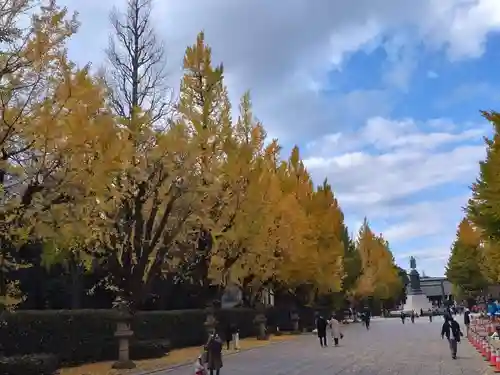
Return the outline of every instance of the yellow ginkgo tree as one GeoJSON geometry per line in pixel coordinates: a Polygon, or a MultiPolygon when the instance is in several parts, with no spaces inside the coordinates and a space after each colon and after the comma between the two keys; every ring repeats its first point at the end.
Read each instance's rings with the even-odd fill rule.
{"type": "Polygon", "coordinates": [[[371,229],[366,218],[365,219],[359,231],[356,245],[361,261],[361,270],[354,293],[355,297],[359,300],[369,298],[374,298],[382,301],[392,299],[398,296],[401,290],[402,286],[397,267],[394,262],[394,258],[387,242],[382,235],[375,235],[371,229]]]}

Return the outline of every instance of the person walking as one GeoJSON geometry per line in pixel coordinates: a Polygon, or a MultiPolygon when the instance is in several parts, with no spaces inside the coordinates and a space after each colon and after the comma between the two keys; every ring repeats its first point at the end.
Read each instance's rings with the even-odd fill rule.
{"type": "Polygon", "coordinates": [[[206,369],[204,364],[203,355],[200,355],[195,362],[194,367],[194,375],[207,375],[206,369]]]}
{"type": "Polygon", "coordinates": [[[363,314],[363,321],[365,326],[367,330],[369,330],[371,317],[370,314],[371,313],[367,310],[365,310],[365,312],[363,314]]]}
{"type": "Polygon", "coordinates": [[[414,323],[415,323],[415,312],[416,311],[412,310],[410,318],[411,318],[411,322],[414,323]]]}
{"type": "Polygon", "coordinates": [[[226,326],[226,329],[224,335],[224,336],[226,343],[226,349],[229,350],[230,350],[230,344],[233,339],[234,329],[233,325],[229,322],[228,323],[226,326]]]}
{"type": "Polygon", "coordinates": [[[207,366],[210,375],[220,375],[220,370],[223,366],[222,357],[222,351],[223,343],[219,335],[216,333],[210,337],[206,345],[206,354],[207,366]]]}
{"type": "Polygon", "coordinates": [[[448,341],[451,353],[453,359],[457,359],[457,345],[460,341],[461,337],[463,334],[460,329],[460,326],[454,319],[451,315],[446,317],[442,327],[441,334],[442,340],[445,335],[448,341]]]}
{"type": "Polygon", "coordinates": [[[331,336],[334,343],[334,346],[338,346],[339,342],[339,340],[343,338],[343,334],[341,331],[341,324],[335,317],[333,314],[328,322],[331,332],[331,336]]]}
{"type": "Polygon", "coordinates": [[[466,337],[469,337],[470,318],[470,312],[468,308],[466,308],[464,314],[464,324],[466,328],[466,337]]]}
{"type": "Polygon", "coordinates": [[[403,311],[401,311],[401,315],[400,317],[403,325],[404,323],[405,325],[405,317],[406,319],[405,312],[403,311]]]}
{"type": "Polygon", "coordinates": [[[432,322],[433,318],[433,311],[430,309],[428,309],[429,318],[429,322],[432,322]]]}
{"type": "Polygon", "coordinates": [[[317,319],[316,320],[316,326],[318,337],[319,338],[321,347],[327,347],[326,329],[328,324],[326,319],[321,315],[318,315],[317,319]]]}

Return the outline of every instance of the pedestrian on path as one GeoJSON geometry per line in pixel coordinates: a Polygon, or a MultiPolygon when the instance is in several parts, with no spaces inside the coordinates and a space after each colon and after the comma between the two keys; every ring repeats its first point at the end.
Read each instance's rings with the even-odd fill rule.
{"type": "Polygon", "coordinates": [[[200,355],[195,362],[194,367],[194,374],[197,375],[207,375],[206,368],[205,368],[203,355],[200,355]]]}
{"type": "Polygon", "coordinates": [[[320,314],[317,318],[316,321],[316,326],[317,332],[321,347],[328,347],[327,343],[326,332],[328,323],[326,319],[320,314]]]}
{"type": "Polygon", "coordinates": [[[343,334],[341,331],[341,324],[335,317],[333,314],[328,322],[331,332],[331,336],[335,346],[338,346],[339,342],[339,340],[343,338],[343,334]]]}
{"type": "Polygon", "coordinates": [[[428,309],[429,318],[429,322],[432,322],[433,316],[433,311],[430,309],[428,309]]]}
{"type": "Polygon", "coordinates": [[[226,343],[226,349],[229,350],[230,350],[230,344],[233,339],[234,329],[234,327],[229,321],[227,325],[226,324],[226,329],[224,335],[224,336],[226,343]]]}
{"type": "Polygon", "coordinates": [[[222,357],[222,350],[223,344],[222,340],[219,335],[216,333],[210,337],[206,345],[206,354],[207,366],[210,375],[220,375],[220,370],[223,366],[222,357]]]}
{"type": "Polygon", "coordinates": [[[370,314],[370,313],[367,309],[363,314],[363,321],[365,326],[367,330],[369,330],[371,317],[370,314]]]}
{"type": "Polygon", "coordinates": [[[403,325],[404,323],[405,325],[405,317],[406,319],[405,312],[403,311],[401,311],[401,315],[400,317],[403,325]]]}
{"type": "Polygon", "coordinates": [[[415,312],[416,311],[412,310],[410,318],[411,318],[411,322],[414,323],[415,323],[415,312]]]}
{"type": "Polygon", "coordinates": [[[470,336],[469,335],[470,319],[470,312],[468,308],[467,308],[464,313],[464,324],[466,328],[466,337],[470,336]]]}
{"type": "Polygon", "coordinates": [[[460,341],[461,337],[463,334],[460,329],[460,325],[455,321],[452,315],[449,316],[446,316],[445,321],[442,327],[441,334],[442,339],[445,335],[449,343],[450,351],[451,351],[452,359],[457,359],[457,345],[460,341]]]}

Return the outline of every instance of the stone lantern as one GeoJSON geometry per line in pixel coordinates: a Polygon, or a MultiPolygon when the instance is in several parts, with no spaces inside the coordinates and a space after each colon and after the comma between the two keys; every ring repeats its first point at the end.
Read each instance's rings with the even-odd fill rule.
{"type": "Polygon", "coordinates": [[[257,308],[257,314],[254,319],[254,322],[257,326],[258,331],[257,335],[257,339],[260,340],[266,340],[269,338],[268,337],[266,333],[266,325],[267,319],[265,313],[265,309],[263,305],[258,303],[257,308]]]}
{"type": "Polygon", "coordinates": [[[116,319],[117,325],[115,336],[118,340],[119,347],[118,360],[111,367],[115,369],[132,369],[136,367],[135,363],[130,358],[130,339],[133,335],[133,331],[131,329],[131,322],[133,317],[126,302],[118,298],[115,304],[117,311],[116,319]]]}
{"type": "Polygon", "coordinates": [[[215,333],[215,329],[217,325],[217,321],[215,317],[215,315],[214,308],[211,306],[206,308],[206,319],[204,323],[204,325],[207,335],[208,338],[215,333]]]}

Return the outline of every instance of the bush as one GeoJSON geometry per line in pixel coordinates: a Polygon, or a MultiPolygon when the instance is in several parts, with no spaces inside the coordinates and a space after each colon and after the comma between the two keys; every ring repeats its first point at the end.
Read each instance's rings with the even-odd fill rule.
{"type": "Polygon", "coordinates": [[[109,310],[50,310],[45,311],[21,311],[5,314],[5,324],[0,325],[0,351],[6,356],[11,356],[38,353],[49,353],[57,355],[59,360],[65,364],[91,362],[97,360],[111,360],[117,358],[118,346],[114,335],[116,324],[116,312],[109,310]]]}
{"type": "MultiPolygon", "coordinates": [[[[57,355],[60,362],[66,365],[116,359],[118,354],[118,344],[114,335],[116,327],[116,312],[112,310],[75,310],[19,311],[5,314],[5,324],[0,325],[0,353],[6,356],[24,355],[36,353],[51,353],[57,355]]],[[[134,337],[131,343],[131,356],[147,358],[162,356],[168,350],[182,347],[203,345],[207,339],[204,324],[206,317],[206,310],[177,310],[175,311],[150,311],[137,313],[132,322],[134,337]]],[[[229,324],[236,326],[242,338],[256,335],[257,331],[254,321],[256,311],[248,308],[216,309],[217,331],[223,336],[229,324]]],[[[277,309],[267,310],[269,328],[278,326],[284,331],[292,329],[288,311],[281,312],[277,309]]],[[[300,319],[301,327],[309,327],[309,319],[300,319]]]]}
{"type": "Polygon", "coordinates": [[[169,340],[148,340],[144,341],[135,341],[131,343],[130,350],[130,358],[133,360],[140,360],[145,359],[158,358],[162,357],[168,353],[170,349],[171,345],[169,340]]]}
{"type": "Polygon", "coordinates": [[[0,374],[5,375],[52,375],[56,373],[58,369],[58,361],[55,355],[48,354],[31,354],[33,355],[28,355],[8,357],[0,357],[0,374]]]}
{"type": "Polygon", "coordinates": [[[204,326],[206,315],[205,310],[175,310],[171,311],[156,311],[140,312],[136,314],[132,327],[135,337],[139,340],[162,340],[169,339],[172,349],[192,346],[196,346],[204,344],[206,339],[206,332],[204,326]]]}
{"type": "MultiPolygon", "coordinates": [[[[268,319],[266,324],[270,327],[279,327],[280,331],[289,332],[293,331],[293,323],[291,319],[291,309],[281,309],[277,307],[272,308],[268,309],[266,315],[268,319]]],[[[302,331],[305,329],[310,330],[314,329],[315,325],[315,310],[311,308],[301,307],[303,308],[297,308],[296,311],[299,315],[299,330],[302,331]]]]}
{"type": "Polygon", "coordinates": [[[250,337],[256,335],[257,330],[254,319],[257,313],[254,309],[246,308],[235,308],[231,309],[224,309],[216,310],[215,315],[218,323],[217,326],[217,331],[223,336],[225,335],[228,325],[232,325],[238,329],[240,338],[250,337]]]}

